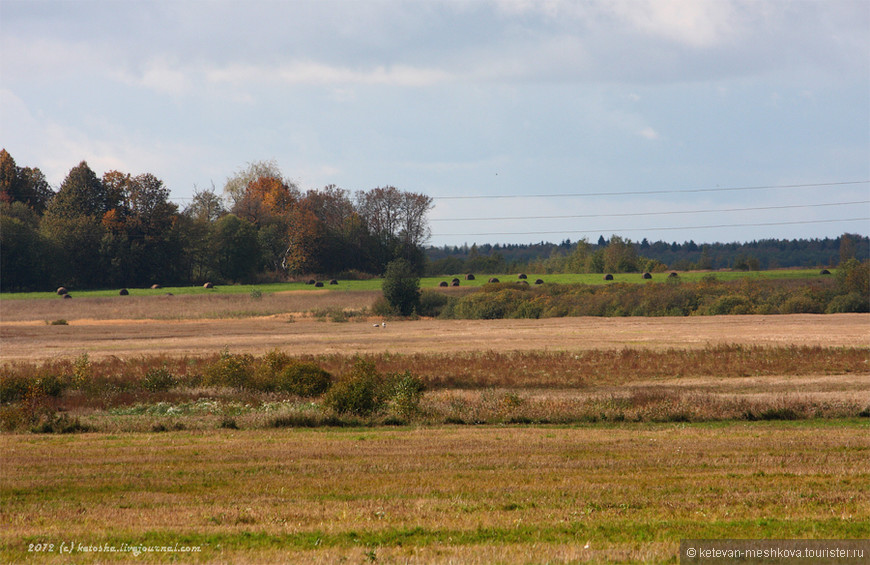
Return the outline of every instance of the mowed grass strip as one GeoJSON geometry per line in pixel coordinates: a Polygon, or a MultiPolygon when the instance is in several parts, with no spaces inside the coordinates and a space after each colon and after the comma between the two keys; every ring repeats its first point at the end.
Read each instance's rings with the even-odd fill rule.
{"type": "MultiPolygon", "coordinates": [[[[292,291],[329,291],[333,292],[381,290],[383,278],[373,278],[364,280],[341,280],[335,285],[327,284],[329,279],[320,279],[324,286],[316,287],[304,281],[258,284],[236,284],[218,285],[209,289],[200,286],[162,287],[157,289],[147,288],[129,288],[127,297],[118,297],[119,289],[86,290],[70,288],[69,292],[76,297],[99,297],[124,299],[131,297],[165,296],[168,292],[177,295],[210,296],[249,294],[256,291],[264,294],[292,291]]],[[[823,277],[818,269],[775,269],[763,271],[696,271],[679,273],[679,280],[686,282],[696,282],[710,275],[721,281],[744,279],[815,279],[823,277]]],[[[570,284],[606,284],[616,282],[625,282],[642,284],[667,281],[670,271],[652,274],[652,279],[643,279],[641,273],[615,273],[612,280],[605,281],[602,273],[558,274],[528,274],[526,279],[530,284],[539,279],[549,283],[570,284]]],[[[453,278],[460,278],[460,288],[467,287],[475,288],[488,284],[489,278],[496,278],[502,283],[519,281],[518,274],[478,274],[474,280],[465,280],[463,273],[447,275],[424,277],[420,279],[421,288],[435,288],[442,282],[451,283],[453,278]]],[[[62,299],[54,291],[36,292],[0,293],[0,300],[41,299],[62,299]]]]}
{"type": "MultiPolygon", "coordinates": [[[[645,555],[654,561],[673,559],[679,539],[692,537],[763,538],[853,538],[870,536],[870,470],[870,428],[865,420],[843,420],[820,423],[762,422],[710,425],[638,425],[566,427],[456,427],[387,429],[261,430],[65,436],[3,435],[0,439],[4,460],[0,489],[3,561],[28,559],[27,544],[73,540],[88,544],[202,545],[195,559],[249,562],[289,559],[294,562],[323,562],[345,556],[379,555],[379,561],[428,562],[452,558],[473,562],[486,555],[507,563],[584,558],[576,552],[588,541],[599,561],[620,561],[625,556],[645,555]]],[[[168,557],[141,555],[145,562],[168,557]]]]}

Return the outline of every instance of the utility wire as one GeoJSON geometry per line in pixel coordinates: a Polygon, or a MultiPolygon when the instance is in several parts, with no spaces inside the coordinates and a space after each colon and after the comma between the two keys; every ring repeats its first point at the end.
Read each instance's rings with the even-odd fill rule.
{"type": "Polygon", "coordinates": [[[506,199],[539,198],[591,197],[628,196],[694,193],[704,193],[734,191],[744,191],[767,190],[795,188],[811,188],[850,185],[870,183],[870,179],[860,181],[848,181],[824,183],[797,184],[785,185],[772,185],[733,187],[699,188],[681,189],[672,189],[644,191],[594,192],[574,193],[534,194],[476,195],[454,196],[434,196],[433,200],[458,200],[481,199],[506,199]]]}
{"type": "Polygon", "coordinates": [[[527,232],[493,232],[471,233],[433,233],[432,237],[465,236],[488,236],[495,235],[500,236],[523,235],[583,234],[598,233],[605,231],[616,233],[621,232],[642,231],[647,232],[677,230],[709,229],[769,226],[795,225],[863,221],[870,221],[870,216],[853,218],[814,220],[779,222],[728,224],[693,226],[675,226],[640,228],[613,228],[609,227],[604,229],[586,230],[531,231],[527,232]]]}
{"type": "Polygon", "coordinates": [[[799,205],[792,205],[738,208],[692,210],[680,211],[648,212],[604,214],[560,215],[534,216],[518,216],[471,218],[437,218],[429,219],[430,222],[488,221],[555,219],[605,218],[618,217],[652,216],[709,213],[793,209],[812,208],[864,204],[870,204],[870,200],[799,205]]]}

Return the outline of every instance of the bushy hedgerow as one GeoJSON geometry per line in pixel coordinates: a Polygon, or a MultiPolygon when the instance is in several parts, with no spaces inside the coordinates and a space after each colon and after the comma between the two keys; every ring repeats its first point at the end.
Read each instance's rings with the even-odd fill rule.
{"type": "Polygon", "coordinates": [[[760,280],[718,281],[711,277],[689,283],[672,280],[662,283],[633,284],[619,283],[604,285],[564,285],[552,284],[530,287],[508,284],[488,284],[480,291],[453,299],[442,310],[441,317],[467,319],[528,318],[574,316],[681,316],[696,315],[859,312],[870,310],[870,294],[852,290],[863,283],[861,264],[855,264],[853,278],[860,283],[848,285],[832,279],[810,281],[794,280],[760,280]]]}

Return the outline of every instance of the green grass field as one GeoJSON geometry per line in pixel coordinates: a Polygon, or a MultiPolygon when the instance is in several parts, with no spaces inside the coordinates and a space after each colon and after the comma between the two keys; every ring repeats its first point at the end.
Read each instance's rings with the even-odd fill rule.
{"type": "MultiPolygon", "coordinates": [[[[213,289],[206,289],[200,286],[168,287],[157,289],[145,289],[127,288],[131,296],[157,296],[169,293],[180,295],[248,294],[258,291],[264,293],[306,290],[328,290],[334,292],[353,290],[381,290],[382,278],[365,280],[340,280],[338,285],[330,285],[325,280],[322,288],[300,282],[276,283],[248,285],[219,285],[213,289]]],[[[717,280],[724,281],[747,278],[756,279],[811,279],[821,277],[819,269],[784,269],[782,270],[754,271],[679,272],[679,280],[689,282],[696,282],[707,276],[715,276],[717,280]]],[[[475,280],[467,281],[462,274],[421,278],[421,288],[436,288],[441,281],[450,282],[455,277],[460,279],[460,287],[481,287],[491,278],[497,278],[502,282],[519,281],[517,274],[503,275],[477,275],[475,280]]],[[[540,278],[548,283],[569,284],[575,283],[588,284],[607,284],[602,274],[527,274],[529,284],[540,278]]],[[[666,281],[670,272],[654,273],[651,280],[644,280],[639,273],[615,274],[613,282],[645,283],[666,281]]],[[[0,300],[21,299],[42,299],[59,298],[55,292],[23,292],[19,293],[0,293],[0,300]]],[[[96,290],[84,290],[70,289],[70,294],[83,297],[109,297],[118,295],[118,289],[96,290]]]]}

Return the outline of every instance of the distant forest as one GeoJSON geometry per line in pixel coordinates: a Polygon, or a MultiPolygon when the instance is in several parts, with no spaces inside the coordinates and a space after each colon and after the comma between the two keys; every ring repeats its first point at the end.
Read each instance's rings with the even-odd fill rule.
{"type": "Polygon", "coordinates": [[[62,286],[83,289],[246,282],[270,282],[322,276],[333,278],[367,278],[382,275],[389,264],[399,258],[408,261],[416,274],[491,273],[531,272],[535,273],[642,272],[700,269],[758,269],[835,266],[849,259],[867,260],[870,255],[868,236],[846,234],[834,239],[754,241],[750,243],[636,242],[616,236],[593,243],[585,240],[555,244],[424,247],[430,233],[427,218],[433,198],[388,186],[351,192],[333,185],[305,192],[284,176],[273,162],[253,162],[228,179],[220,195],[213,190],[198,190],[183,210],[169,199],[169,190],[156,175],[108,171],[100,177],[83,161],[72,169],[55,192],[39,169],[19,166],[5,149],[0,149],[0,291],[50,290],[62,286]]]}
{"type": "Polygon", "coordinates": [[[763,270],[779,268],[795,268],[832,267],[852,257],[865,262],[870,256],[870,237],[854,234],[845,234],[836,238],[812,239],[767,239],[742,243],[710,243],[649,241],[644,239],[637,243],[615,236],[606,241],[602,235],[595,244],[582,240],[578,242],[519,244],[427,247],[427,274],[461,273],[466,272],[497,273],[526,271],[538,273],[585,272],[632,272],[664,270],[703,270],[708,269],[763,270]]]}

